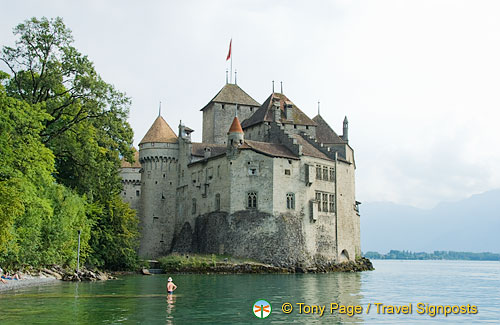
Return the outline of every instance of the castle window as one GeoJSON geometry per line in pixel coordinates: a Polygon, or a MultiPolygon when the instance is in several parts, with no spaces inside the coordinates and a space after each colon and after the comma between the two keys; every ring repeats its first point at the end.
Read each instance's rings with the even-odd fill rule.
{"type": "Polygon", "coordinates": [[[224,109],[225,107],[224,103],[223,105],[222,103],[221,108],[224,109]]]}
{"type": "Polygon", "coordinates": [[[324,212],[328,212],[328,194],[324,193],[322,194],[322,198],[323,202],[322,200],[323,207],[322,208],[324,212]]]}
{"type": "Polygon", "coordinates": [[[322,177],[321,171],[321,167],[320,165],[316,165],[316,179],[320,180],[322,179],[321,175],[322,177]]]}
{"type": "Polygon", "coordinates": [[[136,190],[136,196],[140,196],[140,191],[138,190],[136,190]]]}
{"type": "Polygon", "coordinates": [[[330,212],[334,212],[335,210],[335,196],[332,194],[329,195],[329,200],[330,212]]]}
{"type": "Polygon", "coordinates": [[[253,110],[253,107],[250,107],[250,112],[254,111],[253,110]]]}
{"type": "Polygon", "coordinates": [[[294,193],[288,193],[286,194],[287,204],[287,209],[295,209],[295,198],[294,193]]]}
{"type": "Polygon", "coordinates": [[[248,171],[249,175],[252,176],[256,176],[257,174],[257,168],[255,167],[250,167],[248,171]]]}
{"type": "Polygon", "coordinates": [[[163,178],[167,177],[166,176],[165,172],[163,175],[163,178]]]}
{"type": "Polygon", "coordinates": [[[333,182],[334,182],[335,178],[335,170],[334,168],[330,168],[330,181],[333,182]]]}
{"type": "Polygon", "coordinates": [[[151,173],[152,172],[148,171],[147,176],[148,179],[152,178],[151,177],[151,173]]]}
{"type": "Polygon", "coordinates": [[[285,169],[284,173],[286,174],[284,175],[291,175],[291,173],[290,169],[285,169]]]}
{"type": "Polygon", "coordinates": [[[249,192],[247,195],[247,208],[254,209],[252,208],[257,208],[257,193],[255,192],[249,192]]]}
{"type": "Polygon", "coordinates": [[[321,194],[320,192],[316,192],[316,199],[319,213],[320,212],[322,211],[321,206],[321,194]]]}
{"type": "Polygon", "coordinates": [[[328,175],[329,177],[328,172],[328,167],[324,166],[323,167],[323,180],[328,181],[329,178],[328,175]]]}
{"type": "Polygon", "coordinates": [[[220,194],[217,193],[215,196],[215,210],[218,211],[220,210],[220,194]]]}
{"type": "Polygon", "coordinates": [[[297,129],[297,125],[295,123],[294,125],[294,129],[297,129]]]}
{"type": "Polygon", "coordinates": [[[126,191],[125,192],[124,190],[123,195],[126,196],[126,191]]]}
{"type": "Polygon", "coordinates": [[[220,178],[220,165],[218,165],[217,168],[217,177],[220,178]]]}
{"type": "Polygon", "coordinates": [[[192,200],[192,214],[196,214],[197,205],[196,204],[196,200],[194,197],[192,200]]]}
{"type": "Polygon", "coordinates": [[[309,126],[306,126],[307,131],[309,128],[309,126]]]}

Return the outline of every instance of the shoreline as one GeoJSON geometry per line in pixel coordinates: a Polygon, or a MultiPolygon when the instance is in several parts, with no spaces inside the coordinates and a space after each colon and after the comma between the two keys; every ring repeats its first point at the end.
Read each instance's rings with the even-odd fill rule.
{"type": "Polygon", "coordinates": [[[40,276],[22,275],[22,278],[19,280],[7,280],[6,279],[7,283],[0,283],[0,294],[10,292],[19,289],[28,287],[32,287],[44,285],[54,284],[62,281],[55,278],[56,277],[46,276],[40,276]]]}
{"type": "Polygon", "coordinates": [[[181,274],[179,273],[204,274],[285,274],[308,273],[322,273],[345,272],[361,272],[375,270],[370,260],[363,257],[354,261],[350,261],[334,264],[326,264],[310,266],[281,267],[263,263],[246,261],[233,263],[229,262],[197,263],[175,263],[169,264],[165,263],[161,268],[165,273],[181,274]]]}

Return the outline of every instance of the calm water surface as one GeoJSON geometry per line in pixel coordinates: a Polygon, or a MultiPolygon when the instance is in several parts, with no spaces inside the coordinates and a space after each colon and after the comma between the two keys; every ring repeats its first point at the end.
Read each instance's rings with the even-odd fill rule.
{"type": "Polygon", "coordinates": [[[174,281],[179,287],[172,299],[166,297],[165,288],[167,275],[143,276],[126,276],[120,279],[101,283],[63,283],[19,290],[0,294],[0,324],[52,323],[67,324],[92,324],[96,323],[113,324],[125,323],[138,324],[182,324],[215,323],[239,324],[248,323],[351,323],[427,323],[438,322],[461,323],[481,322],[500,323],[500,262],[436,261],[373,261],[376,271],[357,273],[277,275],[174,275],[174,281]],[[474,315],[438,315],[434,317],[416,312],[418,302],[433,305],[477,305],[478,313],[474,315]],[[375,304],[396,305],[413,304],[411,315],[378,314],[375,304]],[[330,313],[330,303],[363,306],[363,314],[351,316],[330,313]],[[257,319],[252,312],[253,302],[264,299],[271,303],[272,313],[267,319],[257,319]],[[326,306],[324,315],[298,314],[298,303],[326,306]],[[284,302],[292,303],[294,310],[289,314],[284,314],[280,308],[284,302]],[[366,315],[366,308],[371,303],[370,312],[366,315]]]}

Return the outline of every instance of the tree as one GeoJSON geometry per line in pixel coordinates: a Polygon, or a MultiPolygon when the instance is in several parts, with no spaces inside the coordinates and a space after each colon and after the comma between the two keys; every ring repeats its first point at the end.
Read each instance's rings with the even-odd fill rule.
{"type": "Polygon", "coordinates": [[[131,216],[135,217],[134,212],[126,206],[117,210],[116,208],[121,186],[119,175],[120,156],[132,162],[132,130],[127,121],[130,99],[102,80],[95,70],[92,62],[73,47],[73,37],[61,18],[50,19],[45,18],[32,18],[14,28],[14,34],[18,37],[15,47],[3,47],[1,59],[7,66],[12,76],[5,84],[8,96],[18,99],[48,114],[48,118],[43,119],[38,134],[42,143],[53,152],[55,164],[55,178],[58,183],[68,187],[86,201],[86,216],[91,219],[92,229],[90,235],[89,261],[97,265],[115,269],[118,264],[131,266],[136,256],[131,253],[137,243],[137,222],[131,222],[131,216]],[[112,259],[99,253],[117,244],[123,246],[121,258],[128,263],[120,264],[120,257],[115,255],[112,259]],[[123,240],[124,233],[127,239],[123,240]]]}

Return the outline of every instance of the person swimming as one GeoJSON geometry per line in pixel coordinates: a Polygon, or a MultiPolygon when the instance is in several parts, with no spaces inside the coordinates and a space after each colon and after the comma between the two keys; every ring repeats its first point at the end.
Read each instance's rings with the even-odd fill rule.
{"type": "Polygon", "coordinates": [[[175,292],[173,291],[177,289],[177,287],[173,282],[172,278],[170,277],[168,278],[167,287],[167,292],[168,294],[172,294],[175,292]]]}

